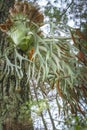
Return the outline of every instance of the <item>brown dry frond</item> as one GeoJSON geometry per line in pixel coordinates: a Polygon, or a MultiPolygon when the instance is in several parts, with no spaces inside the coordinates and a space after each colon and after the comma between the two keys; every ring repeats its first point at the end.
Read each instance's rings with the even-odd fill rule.
{"type": "Polygon", "coordinates": [[[9,9],[9,14],[10,14],[8,18],[5,23],[1,24],[0,23],[0,27],[1,31],[6,32],[7,32],[14,23],[15,22],[13,18],[20,14],[21,15],[23,15],[27,17],[28,20],[29,18],[29,22],[30,21],[28,26],[29,26],[34,23],[39,26],[42,26],[43,25],[44,17],[42,13],[40,12],[38,7],[29,3],[26,1],[22,2],[15,2],[14,7],[9,9]]]}

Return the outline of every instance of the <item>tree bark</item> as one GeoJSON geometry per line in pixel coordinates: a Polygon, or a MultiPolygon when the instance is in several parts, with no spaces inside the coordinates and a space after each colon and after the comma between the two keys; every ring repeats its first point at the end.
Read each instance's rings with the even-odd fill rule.
{"type": "MultiPolygon", "coordinates": [[[[0,31],[0,122],[2,122],[3,129],[1,130],[33,130],[33,124],[31,120],[29,123],[27,123],[24,121],[21,122],[17,119],[20,113],[19,114],[19,110],[21,105],[22,104],[28,100],[29,102],[28,91],[28,86],[25,86],[26,78],[27,77],[23,77],[21,84],[20,82],[22,89],[23,87],[24,92],[18,95],[22,98],[22,101],[17,101],[17,95],[18,94],[11,93],[11,88],[12,86],[14,91],[16,84],[15,86],[16,79],[15,74],[11,75],[11,73],[7,74],[5,73],[7,72],[4,73],[6,65],[6,62],[4,58],[4,55],[6,47],[8,47],[8,42],[6,40],[6,35],[0,31]],[[14,100],[16,100],[15,104],[13,104],[17,106],[13,106],[13,109],[11,105],[14,100]],[[12,117],[13,112],[14,113],[14,110],[16,114],[14,119],[14,117],[12,117]],[[16,96],[13,99],[13,94],[16,96]],[[9,104],[10,104],[10,108],[8,109],[9,104]],[[26,87],[26,91],[25,89],[26,87]]],[[[9,10],[9,8],[13,6],[15,1],[16,0],[0,0],[0,24],[3,23],[4,23],[8,16],[9,10]]],[[[25,65],[23,65],[24,72],[25,74],[25,65]]],[[[31,117],[31,112],[29,116],[31,117]]],[[[11,53],[11,57],[13,58],[12,55],[11,53]]],[[[13,60],[13,59],[10,58],[10,60],[13,60]]],[[[12,62],[14,61],[10,61],[12,62]]]]}

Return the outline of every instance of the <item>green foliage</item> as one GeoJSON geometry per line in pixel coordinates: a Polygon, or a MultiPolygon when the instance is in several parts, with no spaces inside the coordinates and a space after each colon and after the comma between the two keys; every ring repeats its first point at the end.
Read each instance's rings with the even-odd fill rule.
{"type": "Polygon", "coordinates": [[[83,120],[83,117],[76,116],[70,115],[69,116],[65,118],[65,124],[66,124],[68,128],[66,129],[71,130],[81,130],[81,129],[85,130],[87,127],[87,119],[83,120]]]}
{"type": "MultiPolygon", "coordinates": [[[[28,101],[24,103],[20,106],[20,114],[18,118],[19,120],[23,120],[24,122],[24,120],[28,121],[29,120],[30,121],[31,116],[30,118],[30,113],[33,113],[37,115],[38,116],[40,116],[42,112],[48,108],[47,104],[47,100],[45,99],[39,99],[37,103],[36,99],[35,101],[28,101]]],[[[32,120],[33,119],[31,119],[31,120],[32,120]]]]}
{"type": "Polygon", "coordinates": [[[48,4],[49,5],[45,7],[45,12],[44,12],[46,16],[48,16],[50,19],[50,21],[55,21],[56,23],[56,21],[59,22],[60,22],[61,18],[61,14],[60,9],[59,11],[57,7],[52,7],[52,5],[48,4]],[[54,19],[55,20],[53,20],[53,19],[54,19]]]}

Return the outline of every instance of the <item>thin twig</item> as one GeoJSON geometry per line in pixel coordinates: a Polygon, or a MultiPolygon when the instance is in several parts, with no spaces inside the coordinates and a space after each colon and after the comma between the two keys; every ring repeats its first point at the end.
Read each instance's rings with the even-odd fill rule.
{"type": "Polygon", "coordinates": [[[61,19],[64,14],[65,16],[65,14],[70,7],[73,3],[73,0],[72,1],[65,10],[61,15],[61,19]]]}

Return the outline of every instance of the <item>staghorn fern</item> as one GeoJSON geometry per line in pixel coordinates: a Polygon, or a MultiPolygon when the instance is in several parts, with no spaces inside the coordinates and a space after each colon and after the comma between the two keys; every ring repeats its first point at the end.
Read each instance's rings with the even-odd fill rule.
{"type": "MultiPolygon", "coordinates": [[[[65,100],[66,100],[66,103],[70,105],[71,109],[73,104],[76,105],[78,102],[77,110],[81,112],[84,116],[84,112],[78,107],[79,106],[79,102],[77,100],[76,95],[79,98],[77,94],[77,87],[75,87],[79,84],[82,84],[83,80],[87,80],[86,76],[84,75],[85,79],[80,75],[82,70],[82,65],[84,66],[82,62],[78,63],[78,60],[74,52],[78,52],[78,45],[74,46],[74,45],[70,43],[72,39],[75,43],[75,40],[78,40],[78,36],[74,37],[73,38],[72,32],[76,31],[75,30],[67,26],[60,24],[58,24],[58,28],[60,31],[60,27],[62,27],[61,33],[63,31],[65,34],[65,36],[55,36],[55,24],[53,23],[49,23],[50,25],[51,30],[49,35],[50,36],[45,38],[41,33],[40,28],[43,24],[43,15],[39,12],[38,8],[26,2],[16,2],[14,6],[9,12],[10,12],[10,16],[8,20],[7,20],[5,24],[0,24],[0,26],[1,30],[5,32],[9,38],[9,42],[10,42],[9,46],[10,47],[5,50],[4,54],[6,62],[6,64],[5,73],[9,74],[10,70],[13,74],[14,70],[19,79],[22,79],[24,75],[23,74],[22,66],[24,61],[26,64],[27,84],[33,77],[38,82],[36,83],[43,82],[47,82],[53,89],[55,85],[56,87],[58,92],[61,97],[65,100]],[[11,63],[9,56],[9,51],[13,51],[12,53],[14,56],[14,63],[11,63]],[[65,28],[68,31],[67,35],[66,37],[66,32],[64,32],[65,28]],[[21,56],[20,49],[23,53],[21,56]],[[32,49],[34,49],[33,53],[32,49]]],[[[85,68],[87,72],[87,67],[85,67],[85,68]]],[[[84,91],[83,89],[82,87],[82,91],[84,91]]],[[[81,97],[80,93],[79,94],[81,97]]]]}

